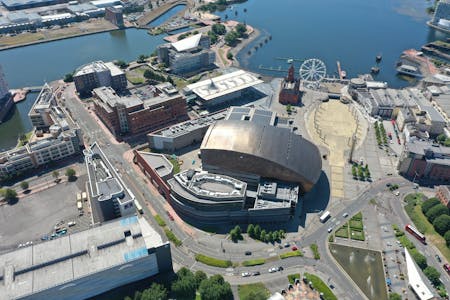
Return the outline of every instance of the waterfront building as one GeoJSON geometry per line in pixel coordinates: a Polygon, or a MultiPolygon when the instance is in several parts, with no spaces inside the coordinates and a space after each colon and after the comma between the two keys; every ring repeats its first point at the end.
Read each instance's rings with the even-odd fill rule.
{"type": "Polygon", "coordinates": [[[74,122],[64,108],[60,107],[53,101],[54,97],[52,89],[47,85],[45,85],[35,102],[29,114],[33,124],[37,126],[30,141],[26,145],[18,147],[0,154],[0,178],[5,178],[23,173],[28,170],[46,165],[51,162],[63,159],[81,152],[83,145],[83,139],[81,130],[78,125],[74,122]]]}
{"type": "Polygon", "coordinates": [[[200,33],[175,42],[161,45],[157,47],[158,60],[160,63],[164,63],[170,72],[180,75],[192,75],[215,67],[214,63],[215,61],[215,52],[210,49],[210,38],[206,35],[200,33]]]}
{"type": "Polygon", "coordinates": [[[243,92],[262,82],[256,75],[242,70],[240,70],[229,73],[188,85],[183,92],[188,97],[195,95],[195,100],[196,104],[203,108],[210,108],[219,106],[227,103],[231,103],[241,97],[243,92]]]}
{"type": "Polygon", "coordinates": [[[177,124],[148,134],[147,136],[150,149],[174,153],[172,152],[179,150],[188,146],[200,143],[210,125],[219,120],[224,119],[226,115],[226,111],[222,111],[217,113],[212,114],[202,117],[177,124]]]}
{"type": "Polygon", "coordinates": [[[88,173],[89,183],[89,188],[93,221],[94,224],[101,223],[116,218],[130,215],[136,213],[134,205],[135,197],[131,191],[126,186],[119,175],[117,173],[115,168],[108,159],[97,143],[93,143],[88,149],[84,150],[85,160],[88,173]]]}
{"type": "Polygon", "coordinates": [[[71,3],[68,7],[68,10],[73,14],[77,16],[82,18],[87,16],[88,17],[98,17],[104,14],[105,14],[105,10],[101,8],[96,7],[96,6],[89,3],[85,3],[77,4],[79,3],[72,5],[71,3]]]}
{"type": "Polygon", "coordinates": [[[398,167],[399,173],[409,178],[430,180],[436,182],[448,182],[450,179],[450,147],[446,147],[436,144],[429,140],[420,140],[412,137],[409,142],[407,142],[400,158],[398,167]]]}
{"type": "Polygon", "coordinates": [[[94,89],[100,87],[111,87],[118,92],[125,90],[127,86],[127,80],[124,72],[118,67],[111,62],[105,63],[102,61],[96,61],[89,64],[83,66],[77,69],[74,74],[73,77],[76,89],[79,94],[84,95],[88,94],[94,89]]]}
{"type": "Polygon", "coordinates": [[[280,89],[279,98],[279,103],[287,105],[287,104],[296,105],[299,103],[301,97],[300,86],[300,80],[295,78],[294,74],[295,72],[293,64],[292,63],[288,71],[288,76],[282,81],[280,89]]]}
{"type": "Polygon", "coordinates": [[[8,83],[7,85],[6,79],[1,66],[0,67],[0,123],[4,122],[3,121],[9,113],[14,103],[11,95],[9,92],[8,83]]]}
{"type": "Polygon", "coordinates": [[[0,299],[31,299],[35,300],[62,299],[68,300],[87,299],[124,285],[160,274],[173,272],[170,243],[163,241],[161,237],[143,217],[132,216],[127,218],[117,219],[89,229],[11,251],[0,255],[0,299]]]}
{"type": "Polygon", "coordinates": [[[124,27],[123,12],[121,8],[110,7],[106,7],[108,8],[105,8],[105,19],[107,20],[116,26],[120,28],[124,27]]]}
{"type": "Polygon", "coordinates": [[[125,96],[120,96],[110,87],[101,87],[93,90],[95,112],[112,133],[117,136],[122,135],[129,135],[144,134],[164,127],[168,125],[180,122],[188,119],[185,99],[169,82],[151,86],[145,86],[131,90],[131,95],[125,96]]]}
{"type": "Polygon", "coordinates": [[[432,24],[438,27],[448,30],[450,30],[450,0],[442,0],[437,3],[437,4],[435,12],[431,21],[432,24]]]}
{"type": "Polygon", "coordinates": [[[95,1],[90,1],[90,5],[91,4],[99,8],[104,8],[111,7],[119,5],[123,5],[122,1],[118,0],[93,0],[95,1]]]}

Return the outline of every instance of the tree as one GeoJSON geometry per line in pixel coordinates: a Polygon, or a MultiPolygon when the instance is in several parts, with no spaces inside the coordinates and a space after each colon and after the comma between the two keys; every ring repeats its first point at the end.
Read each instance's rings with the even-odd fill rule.
{"type": "Polygon", "coordinates": [[[76,171],[74,169],[70,168],[68,168],[65,173],[65,174],[68,178],[68,181],[73,181],[76,177],[76,171]]]}
{"type": "Polygon", "coordinates": [[[171,290],[175,294],[177,299],[194,299],[195,297],[197,286],[196,280],[193,273],[187,268],[183,267],[177,273],[178,279],[172,283],[171,290]]]}
{"type": "Polygon", "coordinates": [[[400,295],[396,293],[390,293],[389,296],[389,300],[402,300],[402,299],[401,295],[400,295]]]}
{"type": "Polygon", "coordinates": [[[425,215],[427,213],[429,209],[430,209],[434,206],[440,203],[440,200],[436,198],[431,198],[422,203],[422,211],[425,215]]]}
{"type": "Polygon", "coordinates": [[[410,250],[410,253],[412,257],[419,267],[423,270],[427,267],[427,264],[426,257],[417,251],[415,248],[410,250]]]}
{"type": "Polygon", "coordinates": [[[254,290],[242,297],[241,300],[264,300],[268,299],[268,296],[265,290],[263,289],[257,289],[259,290],[254,290]]]}
{"type": "Polygon", "coordinates": [[[161,285],[153,282],[150,288],[143,291],[140,300],[166,300],[168,295],[166,289],[161,285]]]}
{"type": "Polygon", "coordinates": [[[274,236],[272,231],[270,231],[267,235],[267,240],[271,243],[275,242],[274,241],[274,236]]]}
{"type": "Polygon", "coordinates": [[[236,25],[235,30],[238,36],[238,37],[242,37],[246,32],[247,30],[246,25],[242,24],[244,23],[240,23],[236,25]]]}
{"type": "Polygon", "coordinates": [[[238,36],[236,32],[235,31],[231,31],[226,34],[224,40],[225,38],[225,43],[229,46],[233,46],[237,43],[238,39],[238,36]]]}
{"type": "Polygon", "coordinates": [[[292,105],[291,104],[287,104],[286,106],[286,110],[289,115],[292,111],[292,105]]]}
{"type": "Polygon", "coordinates": [[[4,191],[4,197],[7,202],[11,202],[17,199],[17,194],[15,190],[8,188],[4,191]]]}
{"type": "Polygon", "coordinates": [[[450,247],[450,230],[448,231],[444,234],[444,238],[446,241],[447,248],[448,247],[450,247]]]}
{"type": "Polygon", "coordinates": [[[214,24],[212,27],[212,32],[218,35],[224,35],[226,32],[226,27],[222,24],[214,24]]]}
{"type": "Polygon", "coordinates": [[[56,179],[54,180],[57,181],[59,176],[59,172],[55,170],[55,171],[52,172],[52,176],[56,179]]]}
{"type": "Polygon", "coordinates": [[[352,175],[356,180],[357,174],[357,167],[354,165],[352,165],[352,175]]]}
{"type": "Polygon", "coordinates": [[[448,215],[448,208],[442,204],[438,204],[429,209],[428,212],[426,214],[427,217],[430,222],[433,223],[436,218],[441,215],[445,215],[444,214],[448,215]]]}
{"type": "Polygon", "coordinates": [[[261,229],[260,225],[257,224],[255,227],[255,233],[254,238],[256,239],[260,239],[261,233],[261,229]]]}
{"type": "Polygon", "coordinates": [[[247,233],[249,236],[249,237],[253,238],[255,234],[255,228],[253,224],[249,224],[247,228],[247,233]]]}
{"type": "Polygon", "coordinates": [[[149,1],[148,8],[151,10],[153,7],[152,3],[153,2],[149,1]]]}
{"type": "Polygon", "coordinates": [[[260,237],[259,239],[264,242],[265,242],[267,237],[266,230],[263,229],[261,232],[260,237]]]}
{"type": "Polygon", "coordinates": [[[166,79],[166,81],[172,84],[173,85],[174,85],[174,81],[171,76],[168,75],[166,79]]]}
{"type": "Polygon", "coordinates": [[[441,235],[443,236],[446,232],[450,230],[450,216],[448,215],[440,215],[434,220],[433,225],[434,229],[441,235]]]}
{"type": "Polygon", "coordinates": [[[436,286],[440,284],[440,279],[439,281],[440,274],[434,267],[430,266],[427,266],[423,271],[425,275],[432,283],[432,284],[436,286]]]}
{"type": "Polygon", "coordinates": [[[148,57],[147,55],[142,54],[138,56],[137,62],[140,63],[144,63],[145,61],[148,57]]]}
{"type": "Polygon", "coordinates": [[[233,242],[237,242],[239,240],[243,239],[241,229],[239,225],[236,225],[230,232],[230,237],[233,242]]]}
{"type": "Polygon", "coordinates": [[[196,283],[196,289],[198,289],[199,288],[202,281],[207,279],[207,275],[203,271],[199,270],[195,272],[194,276],[196,283]]]}
{"type": "Polygon", "coordinates": [[[228,52],[227,55],[227,59],[232,60],[233,58],[233,54],[230,52],[228,52]]]}
{"type": "Polygon", "coordinates": [[[273,240],[276,241],[280,240],[279,232],[278,231],[274,231],[273,234],[273,240]]]}
{"type": "Polygon", "coordinates": [[[73,82],[73,73],[69,73],[65,75],[63,81],[67,83],[69,82],[73,82]]]}
{"type": "Polygon", "coordinates": [[[437,136],[437,141],[440,143],[442,143],[446,140],[447,136],[446,138],[445,134],[441,134],[437,136]]]}
{"type": "Polygon", "coordinates": [[[20,184],[21,188],[25,191],[28,190],[29,186],[29,183],[26,181],[22,181],[20,184]]]}
{"type": "Polygon", "coordinates": [[[114,64],[123,69],[125,69],[128,65],[125,61],[121,60],[118,60],[114,62],[114,64]]]}
{"type": "Polygon", "coordinates": [[[230,284],[224,280],[221,275],[215,275],[207,279],[202,282],[199,289],[200,294],[202,300],[215,300],[219,299],[224,300],[233,300],[233,295],[230,284]]]}

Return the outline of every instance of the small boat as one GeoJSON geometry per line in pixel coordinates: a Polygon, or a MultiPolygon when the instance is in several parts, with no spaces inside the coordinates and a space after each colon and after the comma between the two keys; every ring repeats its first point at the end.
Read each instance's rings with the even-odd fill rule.
{"type": "Polygon", "coordinates": [[[341,70],[341,75],[340,73],[341,78],[345,79],[347,75],[345,70],[341,70]]]}
{"type": "Polygon", "coordinates": [[[378,74],[380,72],[380,68],[378,67],[372,67],[371,69],[371,73],[376,74],[378,74]]]}
{"type": "Polygon", "coordinates": [[[382,55],[380,54],[376,56],[376,62],[380,62],[382,59],[382,55]]]}

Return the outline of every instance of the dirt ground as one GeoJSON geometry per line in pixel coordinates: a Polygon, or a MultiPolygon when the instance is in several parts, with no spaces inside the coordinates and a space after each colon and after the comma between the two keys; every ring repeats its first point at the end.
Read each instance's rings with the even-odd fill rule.
{"type": "Polygon", "coordinates": [[[365,137],[364,133],[367,131],[367,123],[363,117],[355,110],[350,106],[338,101],[321,102],[310,114],[307,121],[307,128],[310,135],[316,143],[320,143],[329,149],[329,161],[331,169],[331,195],[334,197],[344,198],[344,168],[347,158],[346,156],[351,147],[353,135],[356,133],[357,143],[354,147],[358,147],[361,144],[365,137]]]}

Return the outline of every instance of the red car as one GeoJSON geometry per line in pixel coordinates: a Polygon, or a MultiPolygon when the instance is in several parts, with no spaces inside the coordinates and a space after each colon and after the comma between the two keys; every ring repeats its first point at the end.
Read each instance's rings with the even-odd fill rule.
{"type": "Polygon", "coordinates": [[[450,265],[447,263],[443,265],[443,267],[446,272],[450,274],[450,265]]]}
{"type": "Polygon", "coordinates": [[[294,245],[291,249],[293,250],[291,251],[296,251],[299,249],[295,246],[294,245]]]}

